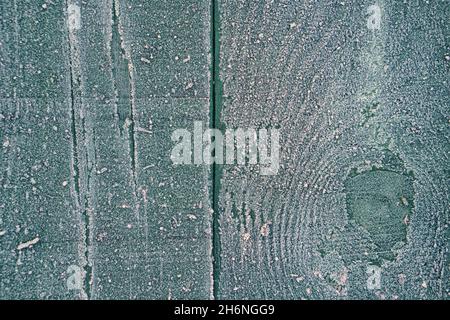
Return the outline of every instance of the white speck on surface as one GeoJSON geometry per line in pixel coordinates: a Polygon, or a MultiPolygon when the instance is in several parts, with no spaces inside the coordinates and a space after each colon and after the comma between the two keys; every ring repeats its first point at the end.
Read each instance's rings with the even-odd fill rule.
{"type": "Polygon", "coordinates": [[[152,131],[149,130],[141,127],[138,127],[137,126],[136,131],[146,133],[148,134],[152,134],[152,131]]]}
{"type": "Polygon", "coordinates": [[[102,174],[108,171],[109,170],[105,167],[101,168],[103,169],[97,170],[97,174],[102,174]]]}
{"type": "Polygon", "coordinates": [[[265,224],[261,226],[260,233],[263,237],[267,237],[269,235],[270,227],[271,222],[269,222],[265,223],[265,224]]]}
{"type": "Polygon", "coordinates": [[[39,237],[37,237],[33,239],[24,243],[19,244],[17,248],[18,251],[19,249],[19,251],[30,247],[37,243],[40,240],[39,237]]]}

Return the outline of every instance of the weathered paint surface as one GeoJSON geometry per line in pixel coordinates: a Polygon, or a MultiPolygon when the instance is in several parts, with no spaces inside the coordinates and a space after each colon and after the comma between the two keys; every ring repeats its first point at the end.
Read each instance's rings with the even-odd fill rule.
{"type": "Polygon", "coordinates": [[[242,0],[222,0],[219,7],[221,23],[220,52],[220,74],[223,85],[221,121],[225,127],[279,127],[282,133],[280,174],[270,177],[261,177],[255,167],[224,167],[220,193],[220,269],[218,297],[225,298],[347,299],[351,298],[386,299],[422,298],[444,299],[449,297],[448,225],[449,221],[449,91],[448,2],[399,1],[261,1],[254,5],[242,0]]]}
{"type": "Polygon", "coordinates": [[[317,1],[171,0],[149,1],[127,0],[89,1],[10,0],[0,4],[0,299],[207,299],[211,298],[324,299],[448,299],[450,294],[449,232],[449,92],[448,75],[450,59],[449,6],[447,1],[317,1]],[[218,128],[278,128],[281,133],[280,167],[277,175],[262,176],[258,165],[174,166],[171,161],[172,132],[179,128],[193,129],[194,120],[218,128]]]}
{"type": "Polygon", "coordinates": [[[169,157],[172,146],[170,135],[173,128],[189,126],[194,120],[209,121],[209,44],[210,4],[206,1],[162,1],[147,3],[140,1],[82,1],[69,0],[58,4],[40,1],[10,1],[2,4],[1,56],[2,60],[1,87],[2,189],[0,231],[1,251],[0,298],[86,298],[96,299],[151,298],[211,298],[211,217],[208,192],[209,167],[173,167],[169,157]]]}

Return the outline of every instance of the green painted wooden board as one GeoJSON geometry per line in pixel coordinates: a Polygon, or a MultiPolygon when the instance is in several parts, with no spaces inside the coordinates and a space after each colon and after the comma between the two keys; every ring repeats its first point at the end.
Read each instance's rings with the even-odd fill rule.
{"type": "Polygon", "coordinates": [[[173,128],[185,127],[195,120],[209,121],[209,2],[161,1],[151,4],[143,4],[139,1],[117,1],[80,3],[76,1],[42,7],[39,0],[21,4],[3,4],[2,15],[5,19],[2,29],[2,64],[6,66],[2,73],[1,133],[3,144],[2,168],[1,263],[1,298],[90,298],[94,299],[159,298],[210,298],[212,294],[211,283],[211,216],[208,193],[209,167],[173,167],[170,158],[171,142],[170,135],[173,128]],[[17,246],[38,237],[38,241],[18,251],[17,246]]]}
{"type": "Polygon", "coordinates": [[[9,1],[1,3],[1,41],[0,138],[2,145],[0,166],[2,171],[1,182],[0,229],[1,234],[0,267],[0,295],[1,299],[36,298],[71,298],[75,296],[66,287],[65,273],[69,265],[84,265],[82,220],[77,207],[77,198],[73,183],[73,165],[70,75],[67,36],[65,29],[64,6],[59,4],[45,13],[41,7],[28,1],[9,1]],[[27,246],[35,242],[32,248],[27,246]]]}
{"type": "Polygon", "coordinates": [[[220,72],[223,88],[221,121],[225,127],[279,127],[282,133],[282,158],[278,175],[263,178],[256,169],[231,167],[224,169],[220,192],[220,269],[218,296],[222,298],[355,299],[449,298],[448,275],[449,160],[448,4],[415,2],[406,4],[398,2],[377,1],[381,22],[378,28],[372,27],[373,10],[366,12],[374,1],[325,1],[315,2],[293,1],[265,1],[252,5],[245,1],[225,0],[219,2],[221,24],[220,51],[220,72]],[[381,281],[375,283],[374,271],[381,281]]]}
{"type": "Polygon", "coordinates": [[[356,299],[448,299],[450,293],[449,260],[449,73],[449,3],[413,1],[407,4],[382,1],[309,1],[177,0],[145,1],[131,0],[81,1],[11,0],[0,4],[0,169],[0,299],[356,299]],[[175,129],[193,130],[195,121],[220,129],[278,129],[280,133],[280,165],[276,175],[261,176],[261,165],[174,165],[170,157],[175,142],[170,139],[175,129]]]}

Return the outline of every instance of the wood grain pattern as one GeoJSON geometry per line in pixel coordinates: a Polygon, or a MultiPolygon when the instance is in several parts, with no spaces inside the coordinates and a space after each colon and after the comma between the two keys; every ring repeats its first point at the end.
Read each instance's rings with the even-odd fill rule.
{"type": "Polygon", "coordinates": [[[69,0],[65,3],[41,7],[37,2],[3,4],[2,17],[8,18],[2,28],[3,59],[8,68],[2,75],[2,132],[3,150],[6,160],[2,160],[2,214],[0,224],[2,247],[1,298],[74,298],[107,299],[142,298],[164,299],[187,298],[209,298],[211,294],[211,217],[208,192],[209,167],[174,167],[170,161],[171,133],[177,127],[188,127],[196,120],[209,121],[209,1],[163,1],[148,3],[140,1],[96,1],[84,2],[69,0]],[[40,241],[22,250],[15,249],[19,242],[31,240],[37,235],[40,241]],[[66,281],[75,281],[75,288],[69,286],[66,281]],[[80,283],[76,283],[75,275],[81,277],[80,283]]]}
{"type": "Polygon", "coordinates": [[[0,61],[0,135],[1,147],[0,248],[0,299],[73,298],[77,296],[85,296],[83,292],[74,293],[66,290],[66,270],[71,265],[85,265],[83,220],[78,209],[78,200],[73,178],[74,158],[71,113],[71,97],[69,52],[63,4],[56,4],[53,10],[47,11],[29,1],[8,1],[1,4],[0,61]]]}
{"type": "Polygon", "coordinates": [[[353,299],[448,298],[448,281],[444,275],[448,273],[448,145],[448,54],[446,44],[448,11],[443,3],[425,4],[421,1],[405,4],[376,0],[381,13],[380,29],[368,28],[371,1],[261,1],[255,5],[239,0],[221,0],[220,5],[221,32],[220,61],[223,90],[221,119],[225,127],[280,128],[282,135],[281,167],[277,176],[261,177],[256,167],[224,167],[220,193],[221,266],[219,298],[353,299]],[[371,290],[369,284],[371,266],[381,269],[381,287],[371,290]]]}
{"type": "Polygon", "coordinates": [[[446,299],[450,298],[449,159],[449,6],[445,1],[400,1],[164,0],[51,1],[13,0],[0,3],[0,299],[446,299]],[[175,143],[170,138],[175,129],[193,130],[195,120],[219,129],[280,129],[281,162],[277,175],[261,176],[261,165],[173,165],[170,156],[175,143]]]}

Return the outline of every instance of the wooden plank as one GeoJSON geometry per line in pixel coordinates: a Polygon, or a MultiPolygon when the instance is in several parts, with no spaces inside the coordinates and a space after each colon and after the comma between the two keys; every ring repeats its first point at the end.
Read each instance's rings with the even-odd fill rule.
{"type": "Polygon", "coordinates": [[[211,266],[211,216],[208,191],[209,168],[201,166],[173,166],[170,156],[173,145],[171,134],[177,128],[189,128],[197,120],[209,123],[209,21],[210,3],[206,1],[161,1],[149,3],[130,1],[85,2],[69,0],[60,4],[37,5],[33,2],[2,4],[2,91],[1,124],[2,154],[2,211],[0,223],[1,258],[1,298],[78,298],[101,299],[150,298],[156,299],[179,298],[209,298],[212,293],[211,266]]]}
{"type": "Polygon", "coordinates": [[[163,1],[148,3],[140,1],[116,1],[105,3],[83,3],[80,9],[82,25],[73,38],[73,61],[79,60],[81,101],[78,134],[83,144],[79,153],[86,174],[82,180],[85,203],[85,214],[89,222],[89,292],[92,299],[150,298],[155,299],[185,298],[210,298],[211,277],[210,273],[211,263],[210,230],[211,216],[208,195],[208,168],[187,166],[173,167],[170,156],[173,143],[171,136],[173,129],[191,127],[196,119],[208,122],[209,108],[209,66],[208,62],[209,40],[209,4],[205,1],[163,1]]]}
{"type": "Polygon", "coordinates": [[[0,60],[0,139],[1,143],[0,248],[0,299],[65,299],[86,297],[84,290],[67,291],[67,281],[81,282],[82,270],[75,266],[84,266],[84,227],[78,208],[77,193],[73,176],[74,164],[71,107],[70,72],[64,3],[54,4],[50,7],[43,7],[34,1],[9,1],[1,3],[0,60]]]}
{"type": "Polygon", "coordinates": [[[83,1],[69,0],[61,2],[7,1],[0,5],[0,139],[1,145],[0,242],[0,298],[65,299],[186,299],[213,298],[366,299],[449,298],[449,264],[448,110],[448,11],[444,3],[411,3],[308,1],[261,1],[256,3],[234,0],[165,0],[148,2],[135,0],[83,1]],[[174,165],[170,157],[174,144],[170,137],[176,128],[192,131],[195,120],[219,128],[280,129],[281,162],[274,175],[261,175],[262,165],[174,165]]]}
{"type": "Polygon", "coordinates": [[[227,128],[280,128],[281,162],[277,176],[261,176],[258,166],[224,166],[219,199],[220,219],[220,260],[217,297],[222,298],[354,299],[448,298],[449,200],[448,177],[448,52],[446,47],[448,11],[443,3],[411,3],[355,1],[261,1],[257,5],[241,0],[220,0],[220,77],[223,83],[221,123],[227,128]]]}

